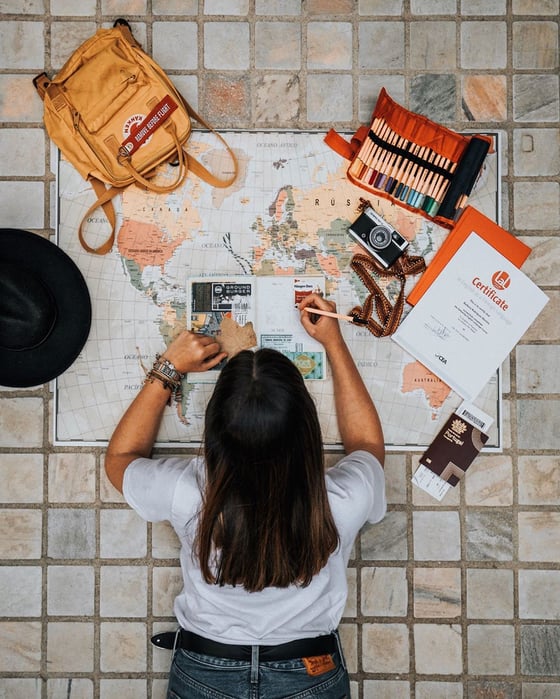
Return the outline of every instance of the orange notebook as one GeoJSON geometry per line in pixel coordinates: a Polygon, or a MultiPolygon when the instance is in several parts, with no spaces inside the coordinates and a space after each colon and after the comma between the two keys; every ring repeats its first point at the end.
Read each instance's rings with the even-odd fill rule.
{"type": "Polygon", "coordinates": [[[472,206],[467,206],[465,210],[436,253],[425,271],[407,297],[407,302],[411,305],[415,305],[462,244],[472,232],[476,233],[517,267],[520,268],[529,255],[531,248],[487,217],[472,206]]]}

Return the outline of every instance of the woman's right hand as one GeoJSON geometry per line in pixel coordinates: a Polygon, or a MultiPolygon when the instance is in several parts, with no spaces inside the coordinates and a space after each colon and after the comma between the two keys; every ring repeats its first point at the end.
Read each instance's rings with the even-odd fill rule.
{"type": "Polygon", "coordinates": [[[338,319],[316,314],[306,310],[314,308],[331,312],[337,312],[336,304],[323,298],[321,295],[314,293],[307,296],[300,302],[299,306],[301,322],[308,334],[319,342],[327,349],[331,346],[344,341],[343,340],[338,319]]]}

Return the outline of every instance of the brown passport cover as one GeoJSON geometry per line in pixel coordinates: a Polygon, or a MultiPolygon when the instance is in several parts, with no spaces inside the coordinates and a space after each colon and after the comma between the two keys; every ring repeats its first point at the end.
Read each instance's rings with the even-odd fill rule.
{"type": "Polygon", "coordinates": [[[453,413],[420,459],[420,463],[438,475],[453,486],[457,484],[489,438],[486,434],[482,432],[455,413],[453,413]]]}

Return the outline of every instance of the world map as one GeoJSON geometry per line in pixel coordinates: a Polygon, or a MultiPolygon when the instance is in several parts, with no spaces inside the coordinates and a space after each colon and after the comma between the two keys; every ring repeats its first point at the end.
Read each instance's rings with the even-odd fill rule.
{"type": "MultiPolygon", "coordinates": [[[[63,158],[57,157],[58,213],[57,230],[58,244],[72,257],[84,275],[92,298],[93,318],[89,339],[75,363],[55,382],[55,444],[106,444],[124,411],[138,392],[154,358],[186,324],[186,292],[189,278],[234,275],[323,275],[327,295],[343,314],[364,301],[368,291],[349,266],[353,255],[360,251],[346,231],[357,216],[360,196],[368,198],[381,216],[410,242],[410,254],[423,255],[428,263],[448,231],[418,215],[359,189],[345,178],[348,163],[326,146],[321,132],[224,132],[239,161],[239,176],[233,185],[224,189],[214,188],[192,175],[170,194],[155,194],[132,185],[114,200],[117,216],[117,237],[111,252],[101,257],[83,251],[77,237],[78,226],[93,199],[90,187],[63,158]]],[[[364,328],[343,322],[342,331],[367,386],[379,410],[388,449],[417,449],[428,445],[462,399],[389,338],[377,339],[364,328]]],[[[181,402],[166,409],[158,436],[159,445],[199,445],[202,438],[204,413],[213,384],[191,382],[185,377],[181,402]]],[[[331,379],[307,381],[318,408],[325,447],[340,447],[331,379]]],[[[499,193],[496,154],[489,155],[470,202],[489,217],[496,220],[499,193]]],[[[187,151],[213,172],[222,172],[229,164],[224,148],[210,132],[193,132],[187,151]]],[[[499,447],[499,376],[493,378],[475,403],[496,420],[487,446],[499,447]]],[[[97,246],[108,236],[108,224],[99,210],[87,220],[86,237],[90,245],[97,246]]],[[[166,164],[157,173],[158,184],[174,180],[176,168],[166,164]]],[[[396,298],[398,282],[378,279],[389,298],[396,298]]],[[[417,279],[407,279],[407,292],[417,279]]],[[[274,303],[274,299],[259,299],[259,303],[274,303]]]]}

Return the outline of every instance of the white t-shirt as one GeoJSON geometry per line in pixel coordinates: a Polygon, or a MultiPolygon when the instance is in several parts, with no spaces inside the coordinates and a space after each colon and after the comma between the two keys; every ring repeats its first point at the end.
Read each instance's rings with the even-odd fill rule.
{"type": "Polygon", "coordinates": [[[166,520],[171,523],[181,542],[180,556],[184,586],[174,603],[174,612],[181,627],[213,640],[232,644],[271,645],[329,633],[336,629],[343,613],[347,597],[346,569],[354,541],[365,522],[376,523],[384,517],[386,510],[384,471],[376,458],[366,451],[357,451],[343,458],[325,474],[329,502],[341,543],[325,565],[307,587],[292,585],[286,588],[270,587],[258,592],[248,592],[240,586],[207,584],[202,578],[199,567],[191,554],[205,476],[204,462],[199,456],[189,459],[174,457],[154,460],[143,458],[133,461],[125,471],[123,490],[126,501],[143,519],[154,522],[166,520]]]}

